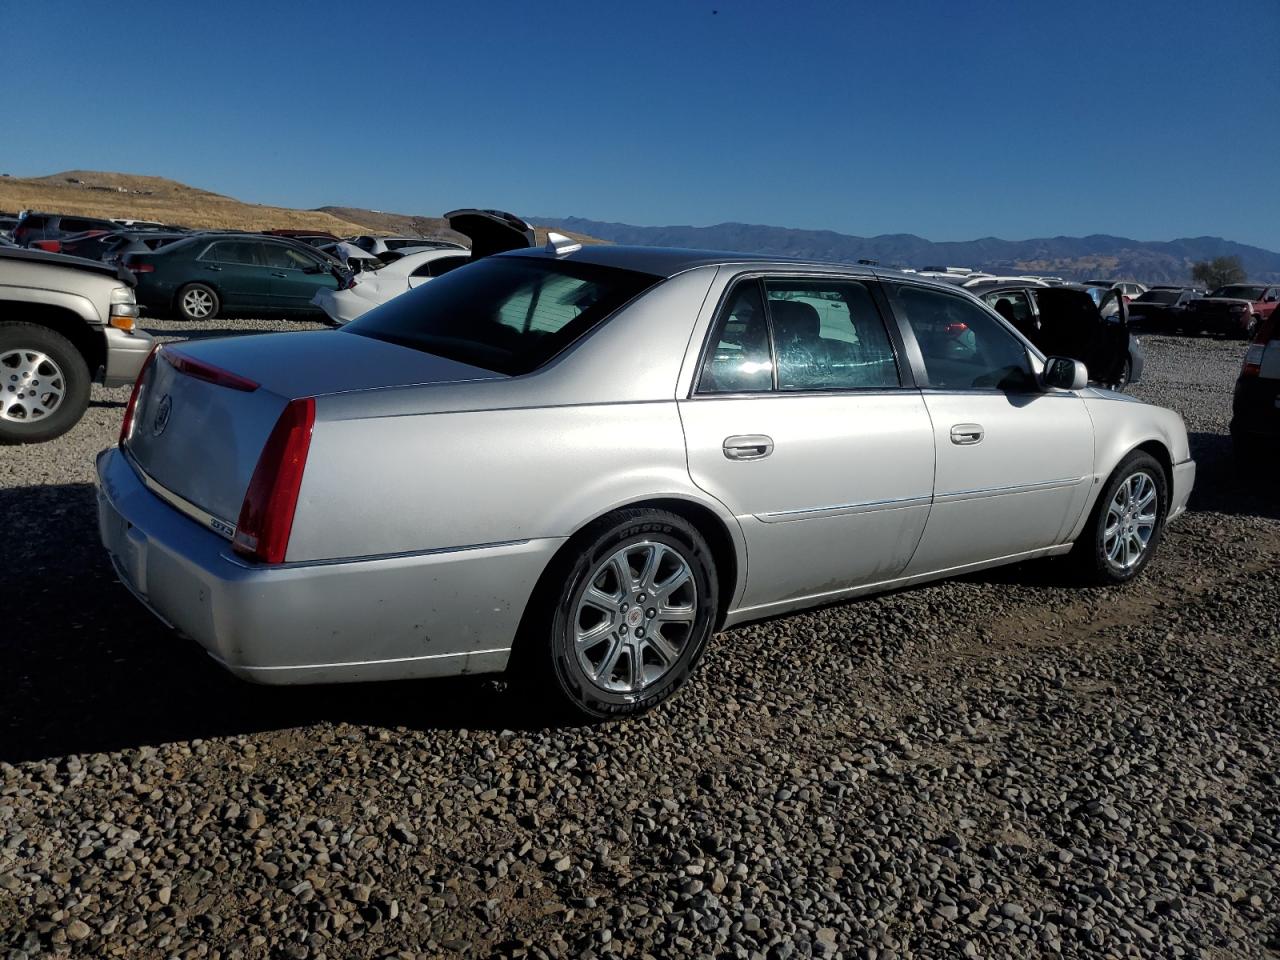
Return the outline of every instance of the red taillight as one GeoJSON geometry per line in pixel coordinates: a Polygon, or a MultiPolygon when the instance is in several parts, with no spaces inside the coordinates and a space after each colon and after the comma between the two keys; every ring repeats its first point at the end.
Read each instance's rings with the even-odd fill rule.
{"type": "Polygon", "coordinates": [[[1247,349],[1241,371],[1241,376],[1250,377],[1260,375],[1263,358],[1276,328],[1276,312],[1266,317],[1258,320],[1254,337],[1247,349]]]}
{"type": "Polygon", "coordinates": [[[61,242],[57,240],[41,240],[39,241],[34,241],[31,245],[32,248],[41,250],[47,252],[52,252],[56,253],[61,251],[61,242]]]}
{"type": "Polygon", "coordinates": [[[243,502],[234,537],[233,548],[239,554],[270,564],[282,563],[285,559],[315,419],[315,399],[309,397],[290,401],[281,415],[266,442],[255,469],[243,502]]]}
{"type": "Polygon", "coordinates": [[[945,325],[944,329],[944,333],[951,336],[957,336],[968,331],[968,327],[966,323],[962,322],[953,322],[945,325]]]}
{"type": "Polygon", "coordinates": [[[126,259],[123,265],[127,269],[133,273],[137,274],[142,273],[150,273],[155,271],[155,265],[143,262],[130,262],[126,259]]]}
{"type": "Polygon", "coordinates": [[[149,353],[137,378],[126,406],[119,436],[118,443],[123,446],[130,438],[138,401],[142,390],[143,382],[152,366],[157,353],[162,348],[157,344],[149,353]]]}
{"type": "Polygon", "coordinates": [[[164,352],[164,359],[180,372],[190,377],[243,392],[252,392],[260,388],[258,383],[206,362],[189,356],[177,349],[171,348],[164,352]]]}

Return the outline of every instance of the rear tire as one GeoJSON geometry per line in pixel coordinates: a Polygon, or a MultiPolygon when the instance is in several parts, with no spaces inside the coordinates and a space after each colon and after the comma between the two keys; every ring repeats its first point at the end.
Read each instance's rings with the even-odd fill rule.
{"type": "Polygon", "coordinates": [[[1103,585],[1121,584],[1133,579],[1144,569],[1159,545],[1168,509],[1168,480],[1160,463],[1144,451],[1134,451],[1124,458],[1109,477],[1096,502],[1085,527],[1073,548],[1071,558],[1086,581],[1103,585]]]}
{"type": "Polygon", "coordinates": [[[36,443],[51,440],[67,432],[80,420],[88,406],[90,394],[90,373],[85,359],[66,337],[41,325],[22,322],[2,322],[0,326],[0,444],[36,443]]]}
{"type": "Polygon", "coordinates": [[[574,539],[578,547],[559,558],[544,576],[526,614],[508,677],[525,694],[550,703],[555,712],[576,719],[599,720],[641,714],[669,698],[684,685],[705,649],[715,623],[718,609],[717,580],[711,550],[699,532],[680,516],[654,509],[623,509],[599,519],[574,539]]]}
{"type": "Polygon", "coordinates": [[[175,301],[177,312],[182,319],[194,322],[212,319],[216,317],[220,308],[220,301],[216,291],[203,283],[190,283],[179,289],[175,301]]]}

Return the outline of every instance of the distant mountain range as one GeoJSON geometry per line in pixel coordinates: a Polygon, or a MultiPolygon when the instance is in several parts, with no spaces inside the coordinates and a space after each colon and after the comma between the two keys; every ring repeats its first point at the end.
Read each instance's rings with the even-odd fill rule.
{"type": "Polygon", "coordinates": [[[1238,255],[1251,281],[1280,282],[1280,253],[1215,237],[1184,238],[1165,242],[1143,241],[1106,235],[1042,238],[1014,241],[991,238],[954,242],[933,242],[909,233],[862,237],[834,232],[728,222],[707,227],[681,226],[648,227],[578,218],[536,217],[534,221],[545,227],[587,234],[614,243],[697,248],[845,262],[871,257],[885,266],[961,266],[1002,274],[1041,273],[1073,279],[1127,279],[1147,283],[1187,283],[1192,263],[1219,256],[1238,255]]]}

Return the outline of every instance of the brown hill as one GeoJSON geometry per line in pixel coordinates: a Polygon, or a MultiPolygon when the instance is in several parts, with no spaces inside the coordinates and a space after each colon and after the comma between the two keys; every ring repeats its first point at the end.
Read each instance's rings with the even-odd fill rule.
{"type": "MultiPolygon", "coordinates": [[[[162,177],[93,171],[70,170],[47,176],[31,178],[0,177],[0,211],[16,212],[26,209],[89,216],[153,220],[195,228],[255,230],[278,229],[312,229],[342,236],[367,233],[435,237],[462,240],[442,219],[336,206],[302,210],[248,203],[162,177]]],[[[574,233],[582,242],[603,242],[593,238],[574,233]]],[[[545,242],[546,230],[537,229],[538,242],[545,242]]]]}

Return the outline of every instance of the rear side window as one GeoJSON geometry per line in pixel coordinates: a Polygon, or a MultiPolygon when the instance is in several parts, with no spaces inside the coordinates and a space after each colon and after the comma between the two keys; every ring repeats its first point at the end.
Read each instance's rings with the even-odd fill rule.
{"type": "Polygon", "coordinates": [[[659,276],[591,264],[518,257],[489,257],[422,285],[374,309],[344,327],[343,331],[389,342],[509,375],[526,373],[536,369],[632,299],[658,282],[659,276]]]}
{"type": "Polygon", "coordinates": [[[720,317],[712,340],[714,346],[706,357],[698,385],[698,392],[706,394],[757,392],[771,392],[773,384],[773,370],[767,321],[759,281],[754,279],[738,283],[720,317]]]}
{"type": "Polygon", "coordinates": [[[64,232],[71,233],[79,233],[95,228],[95,222],[81,219],[62,217],[57,228],[64,232]]]}
{"type": "Polygon", "coordinates": [[[411,277],[438,277],[469,262],[471,257],[465,256],[441,257],[433,259],[419,266],[411,273],[411,277]]]}
{"type": "Polygon", "coordinates": [[[1029,390],[1034,385],[1024,345],[997,320],[978,306],[960,297],[926,288],[903,285],[898,288],[898,297],[921,350],[929,386],[935,388],[966,390],[976,389],[1029,390]]]}
{"type": "Polygon", "coordinates": [[[201,260],[211,260],[222,263],[258,265],[257,252],[258,244],[242,241],[221,241],[215,243],[201,256],[201,260]]]}
{"type": "Polygon", "coordinates": [[[901,382],[887,330],[867,286],[859,281],[770,279],[765,282],[778,371],[779,390],[830,390],[898,387],[901,382]]]}

